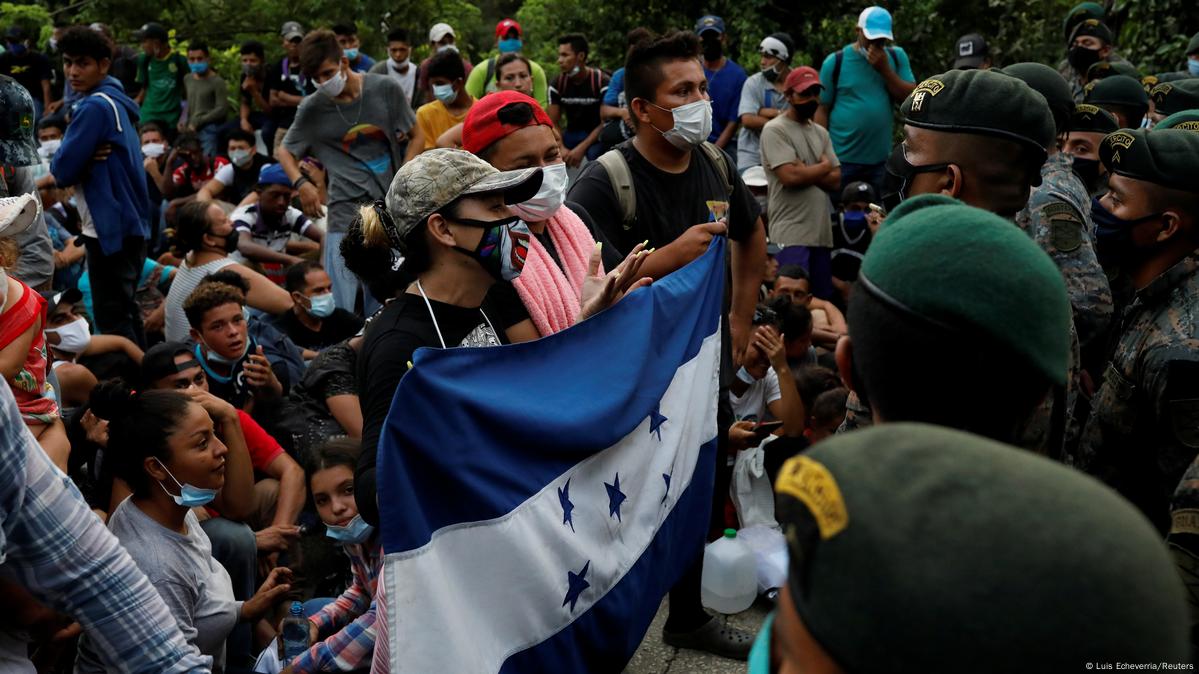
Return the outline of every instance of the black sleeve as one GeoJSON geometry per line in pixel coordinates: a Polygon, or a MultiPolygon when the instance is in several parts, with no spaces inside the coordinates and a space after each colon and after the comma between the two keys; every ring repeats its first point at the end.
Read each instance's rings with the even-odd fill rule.
{"type": "Polygon", "coordinates": [[[596,224],[588,211],[580,204],[568,201],[565,203],[580,219],[588,228],[595,240],[602,245],[602,262],[605,270],[610,271],[620,264],[624,258],[619,249],[613,244],[596,224]]]}
{"type": "Polygon", "coordinates": [[[502,341],[506,341],[503,333],[509,328],[529,318],[528,312],[511,282],[500,281],[492,285],[483,303],[483,310],[494,323],[494,328],[501,333],[497,335],[502,341]]]}
{"type": "Polygon", "coordinates": [[[363,434],[357,468],[355,472],[355,491],[359,512],[367,522],[378,526],[379,516],[376,487],[376,472],[378,444],[384,423],[390,410],[395,391],[401,378],[408,370],[408,363],[415,348],[409,337],[397,332],[381,335],[369,345],[364,343],[359,372],[359,391],[363,420],[363,434]]]}
{"type": "Polygon", "coordinates": [[[730,196],[729,218],[728,222],[729,230],[729,238],[736,241],[745,241],[755,232],[755,224],[760,215],[760,208],[756,200],[735,169],[736,162],[726,154],[726,165],[729,169],[729,176],[732,186],[732,192],[730,196]]]}
{"type": "Polygon", "coordinates": [[[599,162],[595,161],[588,164],[582,171],[579,177],[571,186],[567,197],[573,208],[577,205],[590,216],[591,220],[588,225],[596,235],[596,239],[605,241],[612,244],[618,255],[623,259],[623,213],[605,169],[599,162]]]}

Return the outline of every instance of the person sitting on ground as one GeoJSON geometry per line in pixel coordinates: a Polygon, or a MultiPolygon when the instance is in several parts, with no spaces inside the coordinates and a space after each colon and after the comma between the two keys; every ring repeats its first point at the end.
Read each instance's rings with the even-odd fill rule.
{"type": "Polygon", "coordinates": [[[363,420],[358,391],[357,363],[364,338],[360,335],[324,349],[310,362],[300,382],[292,389],[289,400],[301,410],[306,423],[304,430],[295,438],[297,456],[305,457],[329,438],[343,436],[361,439],[363,420]]]}
{"type": "Polygon", "coordinates": [[[845,418],[848,389],[841,386],[822,393],[816,398],[811,408],[807,429],[803,433],[811,446],[833,435],[845,418]]]}
{"type": "MultiPolygon", "coordinates": [[[[239,621],[254,622],[266,616],[290,589],[291,571],[282,567],[273,570],[257,593],[246,602],[235,601],[229,573],[212,558],[212,545],[191,508],[209,504],[224,486],[229,443],[246,452],[235,407],[209,394],[151,390],[136,392],[115,385],[105,405],[108,418],[109,447],[105,459],[113,463],[113,473],[131,487],[132,495],[119,504],[109,518],[109,527],[169,606],[186,639],[213,660],[214,670],[225,666],[225,641],[239,621]]],[[[89,673],[106,671],[89,640],[83,639],[76,671],[89,673]]]]}
{"type": "Polygon", "coordinates": [[[351,312],[336,307],[333,298],[330,278],[321,265],[315,262],[304,261],[290,267],[286,273],[285,287],[293,298],[293,310],[282,313],[272,319],[271,323],[290,338],[296,345],[313,354],[344,341],[355,335],[363,326],[363,320],[351,312]]]}
{"type": "Polygon", "coordinates": [[[302,260],[290,251],[316,253],[325,234],[312,223],[300,209],[291,206],[294,191],[285,171],[279,164],[266,164],[261,169],[256,180],[257,203],[247,203],[236,209],[230,216],[239,237],[237,251],[231,256],[244,264],[256,263],[270,266],[269,269],[278,269],[280,265],[294,265],[302,260]],[[292,233],[308,238],[314,245],[292,247],[292,233]]]}
{"type": "Polygon", "coordinates": [[[799,265],[784,265],[779,270],[771,297],[788,297],[793,304],[804,306],[811,312],[813,327],[813,339],[818,345],[830,349],[835,348],[837,340],[848,331],[848,327],[841,311],[831,302],[814,297],[811,293],[810,281],[806,269],[799,265]]]}
{"type": "Polygon", "coordinates": [[[866,430],[828,440],[786,463],[775,485],[777,518],[789,547],[789,572],[773,614],[764,624],[750,656],[750,671],[891,672],[953,672],[965,661],[979,674],[1024,670],[1032,661],[1040,671],[1068,671],[1082,662],[1187,662],[1191,656],[1185,593],[1160,537],[1131,505],[1113,491],[1077,471],[984,438],[934,426],[907,423],[866,430]],[[868,596],[872,609],[864,614],[857,603],[868,596]]]}
{"type": "Polygon", "coordinates": [[[177,272],[165,301],[165,338],[170,341],[187,340],[189,327],[182,305],[204,278],[227,267],[239,275],[250,285],[245,300],[250,307],[271,314],[292,310],[292,301],[287,292],[262,275],[239,263],[228,255],[238,249],[239,235],[221,207],[213,203],[198,202],[184,205],[177,213],[173,241],[174,253],[184,260],[177,272]]]}
{"type": "Polygon", "coordinates": [[[190,131],[179,135],[167,161],[168,165],[174,167],[169,176],[165,176],[159,186],[162,193],[167,199],[182,204],[184,199],[197,195],[222,167],[230,162],[220,155],[211,157],[205,152],[198,136],[190,131]]]}
{"type": "Polygon", "coordinates": [[[757,324],[743,365],[730,385],[730,399],[737,421],[757,423],[766,420],[767,411],[772,418],[783,421],[782,435],[789,437],[802,436],[805,427],[806,413],[787,360],[782,336],[779,331],[777,316],[766,305],[759,305],[757,313],[757,324]]]}
{"type": "Polygon", "coordinates": [[[219,197],[224,201],[240,206],[253,192],[263,166],[272,163],[270,158],[256,151],[256,140],[254,134],[239,128],[229,132],[226,148],[229,161],[216,170],[212,178],[199,191],[196,198],[200,201],[211,201],[219,197]]]}
{"type": "Polygon", "coordinates": [[[786,357],[793,372],[804,366],[817,364],[819,355],[813,343],[814,325],[811,312],[805,306],[795,304],[784,297],[777,297],[765,303],[775,312],[782,333],[786,357]]]}
{"type": "Polygon", "coordinates": [[[85,404],[99,379],[115,373],[128,374],[136,372],[144,355],[142,349],[127,338],[117,335],[92,335],[88,315],[84,310],[82,293],[77,289],[69,289],[50,298],[48,302],[45,333],[47,349],[51,358],[50,369],[57,381],[56,390],[60,405],[66,409],[85,404]],[[103,363],[95,361],[102,356],[106,356],[103,363]]]}
{"type": "Polygon", "coordinates": [[[848,306],[852,284],[857,278],[862,259],[878,226],[876,219],[872,219],[870,205],[877,204],[879,200],[872,186],[865,181],[855,181],[846,185],[840,196],[841,210],[832,216],[833,246],[831,267],[833,284],[836,290],[840,306],[848,306]]]}

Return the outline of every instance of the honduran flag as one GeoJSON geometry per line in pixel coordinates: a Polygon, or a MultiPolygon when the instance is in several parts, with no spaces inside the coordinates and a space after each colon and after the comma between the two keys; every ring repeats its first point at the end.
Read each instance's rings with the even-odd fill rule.
{"type": "Polygon", "coordinates": [[[388,658],[391,672],[446,673],[620,671],[637,649],[665,594],[701,552],[709,522],[715,463],[725,241],[718,236],[704,256],[588,321],[534,342],[493,348],[421,349],[397,390],[379,445],[377,478],[383,548],[388,658]]]}

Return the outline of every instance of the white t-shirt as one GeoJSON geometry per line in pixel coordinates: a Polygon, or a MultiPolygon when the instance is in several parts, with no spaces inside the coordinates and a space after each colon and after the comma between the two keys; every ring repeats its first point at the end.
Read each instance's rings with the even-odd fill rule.
{"type": "Polygon", "coordinates": [[[781,398],[778,374],[770,367],[764,377],[749,386],[745,393],[740,396],[733,395],[730,391],[730,400],[735,419],[740,420],[760,421],[765,418],[769,404],[781,398]]]}
{"type": "Polygon", "coordinates": [[[386,71],[387,75],[399,83],[407,98],[411,100],[415,88],[415,84],[418,67],[410,62],[406,72],[402,74],[395,68],[395,64],[390,58],[387,60],[386,71]]]}

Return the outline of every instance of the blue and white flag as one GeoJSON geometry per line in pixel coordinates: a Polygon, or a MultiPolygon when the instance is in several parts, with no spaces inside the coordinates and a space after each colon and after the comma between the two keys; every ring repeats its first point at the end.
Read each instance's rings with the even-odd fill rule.
{"type": "Polygon", "coordinates": [[[448,673],[620,671],[637,649],[665,594],[700,554],[709,524],[715,465],[725,241],[718,236],[704,256],[646,289],[640,289],[598,317],[536,342],[500,347],[417,351],[414,368],[401,379],[379,445],[377,478],[383,548],[389,659],[392,672],[448,673]]]}

